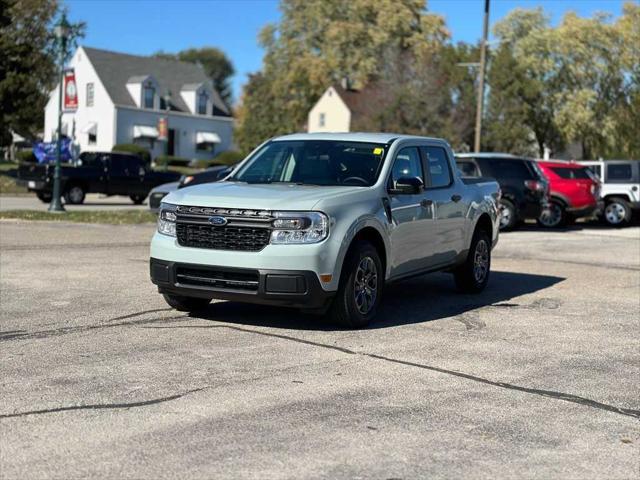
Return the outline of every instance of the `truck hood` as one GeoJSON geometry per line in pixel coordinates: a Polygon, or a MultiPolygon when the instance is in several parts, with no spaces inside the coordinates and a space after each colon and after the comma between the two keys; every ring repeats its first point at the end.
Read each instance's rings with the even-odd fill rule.
{"type": "Polygon", "coordinates": [[[339,187],[327,186],[299,185],[278,183],[266,184],[251,184],[231,182],[220,182],[193,186],[174,191],[164,198],[163,202],[180,205],[227,208],[277,210],[312,210],[319,201],[326,199],[330,199],[368,190],[364,187],[338,186],[339,187]]]}

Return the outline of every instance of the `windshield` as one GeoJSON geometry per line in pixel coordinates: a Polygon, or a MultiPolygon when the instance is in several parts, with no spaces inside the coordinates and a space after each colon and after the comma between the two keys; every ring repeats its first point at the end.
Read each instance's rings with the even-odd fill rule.
{"type": "Polygon", "coordinates": [[[254,154],[240,170],[228,180],[252,183],[293,183],[305,185],[340,186],[372,186],[377,180],[386,150],[385,145],[372,143],[336,141],[304,140],[300,141],[274,141],[267,144],[254,154]]]}

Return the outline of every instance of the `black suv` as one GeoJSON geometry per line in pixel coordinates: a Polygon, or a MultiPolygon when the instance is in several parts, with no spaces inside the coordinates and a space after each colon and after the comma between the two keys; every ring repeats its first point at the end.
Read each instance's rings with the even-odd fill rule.
{"type": "Polygon", "coordinates": [[[511,230],[527,219],[537,220],[548,200],[549,192],[549,183],[536,162],[532,159],[505,154],[493,153],[471,153],[456,155],[456,163],[463,177],[493,177],[498,181],[502,194],[500,202],[501,215],[500,230],[511,230]]]}

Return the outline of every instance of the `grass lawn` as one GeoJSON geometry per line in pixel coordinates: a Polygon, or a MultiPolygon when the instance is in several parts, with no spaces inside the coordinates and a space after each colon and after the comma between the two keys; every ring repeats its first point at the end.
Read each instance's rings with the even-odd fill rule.
{"type": "Polygon", "coordinates": [[[32,221],[49,221],[66,222],[89,223],[113,224],[117,225],[128,224],[134,224],[155,223],[157,218],[155,214],[144,210],[79,211],[70,211],[65,213],[53,214],[45,211],[25,210],[12,210],[0,212],[0,219],[14,219],[32,221]]]}
{"type": "Polygon", "coordinates": [[[30,193],[26,188],[18,186],[16,182],[18,164],[9,162],[0,162],[0,195],[21,195],[30,193]]]}

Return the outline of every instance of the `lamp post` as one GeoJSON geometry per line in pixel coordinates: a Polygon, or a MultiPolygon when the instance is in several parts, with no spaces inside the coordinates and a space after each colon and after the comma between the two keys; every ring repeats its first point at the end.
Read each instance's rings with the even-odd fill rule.
{"type": "Polygon", "coordinates": [[[490,0],[485,0],[483,27],[483,36],[481,46],[481,51],[478,92],[475,129],[474,152],[480,152],[481,144],[481,135],[484,98],[484,86],[485,78],[486,56],[486,50],[488,33],[489,13],[489,8],[490,0]]]}
{"type": "Polygon", "coordinates": [[[66,212],[61,202],[61,168],[62,128],[63,89],[64,87],[64,63],[66,55],[66,49],[70,26],[66,18],[64,12],[59,22],[55,27],[55,33],[56,37],[60,43],[60,77],[58,107],[58,118],[56,158],[53,182],[53,196],[48,211],[54,213],[66,212]]]}

